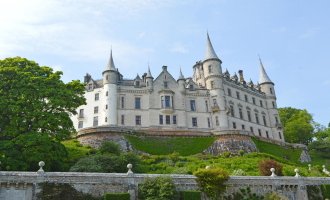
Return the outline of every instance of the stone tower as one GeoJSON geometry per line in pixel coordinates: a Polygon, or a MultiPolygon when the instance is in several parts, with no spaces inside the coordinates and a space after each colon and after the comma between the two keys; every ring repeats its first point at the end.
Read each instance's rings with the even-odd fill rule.
{"type": "Polygon", "coordinates": [[[146,78],[146,88],[149,90],[153,90],[153,79],[154,79],[151,74],[149,65],[148,68],[148,72],[146,78]]]}
{"type": "Polygon", "coordinates": [[[203,70],[205,79],[205,83],[206,87],[210,92],[210,99],[212,103],[212,110],[214,114],[212,118],[213,124],[217,124],[215,118],[218,117],[219,119],[219,125],[220,129],[228,129],[228,120],[226,112],[225,94],[224,91],[222,76],[223,78],[222,72],[222,68],[221,66],[222,62],[217,56],[214,50],[212,45],[208,33],[207,36],[207,44],[205,57],[203,61],[203,70]]]}
{"type": "Polygon", "coordinates": [[[104,118],[100,120],[103,120],[103,125],[111,125],[116,126],[117,124],[117,81],[118,73],[115,67],[113,60],[112,54],[112,50],[111,50],[108,64],[104,72],[102,73],[103,77],[104,92],[103,97],[103,104],[104,118]]]}
{"type": "Polygon", "coordinates": [[[274,84],[270,79],[267,74],[263,66],[261,59],[259,57],[260,63],[260,71],[259,84],[261,88],[261,91],[265,93],[266,95],[266,103],[270,122],[270,126],[272,130],[273,138],[277,140],[284,140],[283,132],[282,127],[280,120],[276,102],[276,96],[274,88],[274,84]]]}

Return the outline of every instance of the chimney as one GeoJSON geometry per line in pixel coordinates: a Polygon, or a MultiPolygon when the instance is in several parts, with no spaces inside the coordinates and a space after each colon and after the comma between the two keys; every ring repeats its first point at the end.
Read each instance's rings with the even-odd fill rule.
{"type": "Polygon", "coordinates": [[[162,69],[163,71],[167,71],[167,66],[163,66],[162,69]]]}

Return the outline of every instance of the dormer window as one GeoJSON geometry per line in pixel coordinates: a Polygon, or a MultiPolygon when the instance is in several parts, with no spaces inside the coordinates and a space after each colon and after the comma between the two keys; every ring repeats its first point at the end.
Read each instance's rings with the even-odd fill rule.
{"type": "Polygon", "coordinates": [[[194,88],[192,84],[189,86],[190,91],[191,90],[195,89],[194,88]]]}
{"type": "Polygon", "coordinates": [[[89,84],[88,87],[89,90],[92,90],[93,88],[93,84],[89,84]]]}
{"type": "Polygon", "coordinates": [[[168,86],[167,82],[164,82],[164,88],[168,88],[168,86]]]}
{"type": "Polygon", "coordinates": [[[136,87],[140,87],[140,82],[138,81],[136,81],[135,85],[136,87]]]}
{"type": "Polygon", "coordinates": [[[212,71],[212,67],[210,66],[212,65],[208,66],[209,73],[213,72],[212,71]]]}

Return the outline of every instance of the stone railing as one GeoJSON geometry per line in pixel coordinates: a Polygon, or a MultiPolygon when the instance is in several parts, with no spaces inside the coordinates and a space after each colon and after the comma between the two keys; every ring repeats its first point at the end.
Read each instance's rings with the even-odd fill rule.
{"type": "MultiPolygon", "coordinates": [[[[37,200],[37,195],[41,190],[39,184],[44,182],[53,183],[65,183],[70,184],[78,190],[83,192],[92,194],[94,196],[101,196],[105,193],[118,193],[129,192],[132,200],[136,199],[138,186],[146,176],[152,177],[159,176],[159,174],[134,174],[131,169],[132,165],[128,165],[129,171],[126,173],[91,173],[69,172],[44,172],[43,167],[45,163],[41,162],[39,164],[41,168],[38,172],[0,172],[0,200],[14,200],[18,199],[27,200],[37,200]]],[[[268,177],[264,176],[231,176],[227,182],[227,194],[232,194],[242,188],[250,187],[252,192],[261,195],[265,195],[270,192],[274,192],[279,193],[287,197],[291,200],[308,200],[306,186],[313,185],[330,184],[330,178],[326,177],[300,177],[298,168],[295,171],[296,173],[295,177],[279,177],[274,174],[275,169],[271,168],[272,175],[268,177]]],[[[198,186],[193,175],[175,175],[171,175],[173,181],[177,186],[177,190],[198,190],[198,186]]],[[[204,195],[202,199],[206,199],[204,195]]]]}

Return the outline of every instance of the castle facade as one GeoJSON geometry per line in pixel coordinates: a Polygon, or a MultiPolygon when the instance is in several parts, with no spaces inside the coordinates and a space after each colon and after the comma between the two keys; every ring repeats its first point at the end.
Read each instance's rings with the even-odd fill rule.
{"type": "Polygon", "coordinates": [[[231,77],[227,69],[224,73],[222,67],[222,62],[215,53],[208,34],[207,36],[206,54],[203,61],[198,61],[193,67],[194,74],[192,78],[185,78],[180,70],[179,79],[174,78],[167,69],[167,65],[162,67],[162,71],[157,77],[153,77],[150,69],[140,77],[139,75],[133,80],[124,79],[122,74],[115,67],[111,50],[109,61],[101,80],[94,80],[88,73],[84,78],[84,82],[87,83],[85,97],[88,105],[81,106],[77,109],[78,115],[70,117],[78,131],[98,126],[109,127],[122,127],[134,129],[196,130],[213,132],[219,130],[243,130],[248,131],[255,135],[280,141],[284,141],[282,124],[281,124],[277,107],[274,84],[268,76],[260,59],[260,76],[259,81],[256,85],[251,81],[245,82],[242,69],[231,77]]]}

